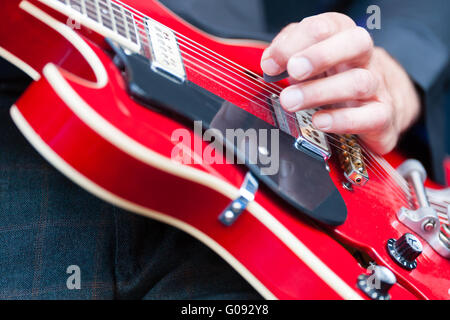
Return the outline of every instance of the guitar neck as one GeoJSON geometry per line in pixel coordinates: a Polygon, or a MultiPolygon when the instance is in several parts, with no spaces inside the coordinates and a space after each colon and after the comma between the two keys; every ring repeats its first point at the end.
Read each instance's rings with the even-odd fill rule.
{"type": "Polygon", "coordinates": [[[141,48],[141,43],[140,30],[134,14],[127,9],[109,0],[38,0],[41,2],[68,17],[67,24],[74,28],[78,28],[83,25],[105,37],[109,38],[117,42],[123,46],[134,52],[140,52],[141,48]]]}

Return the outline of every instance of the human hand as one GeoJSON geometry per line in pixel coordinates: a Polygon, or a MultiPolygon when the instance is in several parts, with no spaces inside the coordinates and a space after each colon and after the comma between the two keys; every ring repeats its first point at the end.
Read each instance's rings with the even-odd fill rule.
{"type": "Polygon", "coordinates": [[[416,120],[420,113],[420,100],[412,82],[401,65],[384,50],[374,46],[371,37],[365,29],[356,26],[353,20],[345,15],[337,13],[326,13],[304,19],[299,23],[290,24],[279,33],[272,43],[264,52],[261,62],[262,70],[269,75],[277,75],[287,70],[293,84],[283,90],[280,96],[280,102],[286,110],[293,112],[325,105],[333,105],[333,107],[317,112],[313,117],[313,124],[318,129],[325,132],[357,134],[374,151],[381,154],[389,152],[395,147],[401,133],[409,127],[416,120]]]}

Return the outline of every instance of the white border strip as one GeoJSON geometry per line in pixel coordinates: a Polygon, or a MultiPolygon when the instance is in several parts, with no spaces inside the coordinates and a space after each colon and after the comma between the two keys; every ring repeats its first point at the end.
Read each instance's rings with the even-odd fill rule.
{"type": "Polygon", "coordinates": [[[1,47],[0,48],[0,56],[23,71],[24,72],[31,78],[35,81],[38,81],[41,77],[39,73],[33,68],[25,62],[5,49],[1,47]]]}
{"type": "Polygon", "coordinates": [[[239,196],[239,189],[231,185],[226,183],[222,180],[205,172],[189,167],[173,161],[146,147],[128,136],[114,126],[102,117],[83,100],[73,89],[58,70],[56,66],[52,64],[47,64],[42,72],[56,93],[75,114],[89,127],[107,141],[114,145],[126,153],[137,159],[158,169],[216,190],[228,197],[235,198],[239,196]]]}
{"type": "Polygon", "coordinates": [[[10,110],[10,114],[13,120],[21,132],[35,149],[50,163],[72,181],[101,199],[131,212],[135,212],[175,227],[191,235],[209,247],[227,262],[266,299],[277,299],[258,279],[224,248],[211,238],[204,233],[184,222],[164,214],[130,202],[102,188],[77,171],[66,162],[47,145],[39,136],[27,122],[16,106],[13,105],[10,110]]]}
{"type": "Polygon", "coordinates": [[[100,88],[104,87],[107,84],[108,80],[107,74],[100,60],[94,52],[89,46],[76,32],[66,25],[60,22],[27,1],[22,1],[19,5],[19,7],[31,15],[40,20],[58,32],[72,44],[86,60],[92,69],[96,77],[97,83],[94,84],[95,87],[100,88]]]}
{"type": "MultiPolygon", "coordinates": [[[[205,172],[173,162],[169,159],[147,148],[125,134],[103,118],[82,99],[71,87],[53,64],[48,64],[44,69],[44,75],[58,95],[74,113],[89,127],[106,140],[131,156],[158,169],[205,186],[218,192],[231,199],[235,199],[239,193],[239,189],[205,172]]],[[[334,290],[345,299],[361,299],[361,297],[326,265],[284,226],[256,202],[250,202],[248,209],[254,216],[270,230],[324,281],[334,290]]]]}

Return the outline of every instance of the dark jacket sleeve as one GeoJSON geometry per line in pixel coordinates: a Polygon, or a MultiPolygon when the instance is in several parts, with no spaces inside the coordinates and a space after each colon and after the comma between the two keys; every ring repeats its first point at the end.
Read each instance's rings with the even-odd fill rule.
{"type": "Polygon", "coordinates": [[[381,15],[381,30],[370,30],[376,45],[384,48],[403,66],[417,86],[422,96],[427,136],[434,178],[439,182],[444,183],[444,173],[442,162],[446,153],[446,144],[444,98],[446,93],[449,77],[450,15],[450,0],[380,0],[376,1],[370,0],[363,5],[358,3],[359,11],[371,4],[375,4],[380,7],[381,15]]]}

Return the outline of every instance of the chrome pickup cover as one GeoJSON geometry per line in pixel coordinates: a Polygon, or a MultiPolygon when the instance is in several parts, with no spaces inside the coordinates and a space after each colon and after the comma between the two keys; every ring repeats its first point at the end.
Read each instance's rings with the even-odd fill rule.
{"type": "Polygon", "coordinates": [[[162,72],[168,76],[173,77],[182,82],[184,82],[186,78],[186,74],[181,54],[175,34],[172,30],[152,19],[145,19],[145,24],[149,39],[150,45],[152,65],[151,66],[154,70],[162,72]]]}
{"type": "Polygon", "coordinates": [[[328,143],[327,138],[324,133],[314,128],[312,122],[312,116],[318,109],[301,110],[295,113],[295,115],[284,110],[281,106],[277,95],[273,94],[270,99],[270,103],[274,112],[276,125],[284,132],[297,137],[295,144],[296,148],[301,149],[305,149],[321,157],[326,161],[331,157],[331,149],[328,143]]]}
{"type": "Polygon", "coordinates": [[[297,146],[305,148],[321,156],[327,161],[331,156],[331,150],[327,139],[325,135],[322,131],[315,129],[312,123],[312,118],[313,114],[318,110],[316,109],[310,109],[308,110],[302,110],[295,113],[298,122],[299,130],[299,135],[296,142],[297,146]]]}

